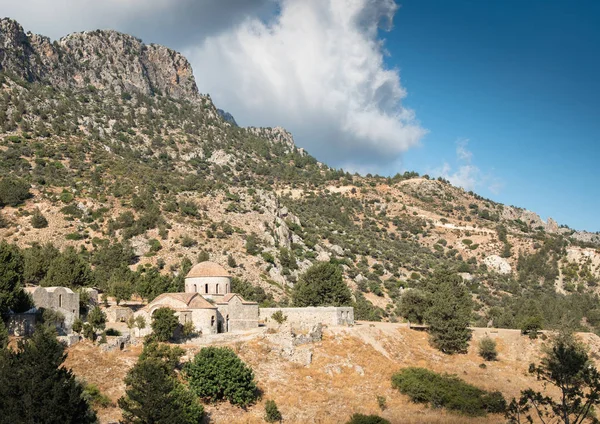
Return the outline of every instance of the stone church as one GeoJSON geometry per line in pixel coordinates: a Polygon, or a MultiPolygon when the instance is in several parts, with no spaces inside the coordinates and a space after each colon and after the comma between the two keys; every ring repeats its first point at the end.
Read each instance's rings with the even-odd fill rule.
{"type": "MultiPolygon", "coordinates": [[[[142,309],[135,313],[136,316],[143,316],[150,324],[153,312],[162,307],[167,307],[174,310],[179,319],[180,323],[192,322],[196,330],[204,334],[211,334],[244,331],[258,327],[259,312],[258,303],[245,301],[240,295],[231,292],[231,277],[223,267],[213,262],[206,261],[196,265],[190,270],[185,279],[185,293],[165,293],[159,296],[142,309]]],[[[151,332],[148,325],[144,333],[151,332]]]]}

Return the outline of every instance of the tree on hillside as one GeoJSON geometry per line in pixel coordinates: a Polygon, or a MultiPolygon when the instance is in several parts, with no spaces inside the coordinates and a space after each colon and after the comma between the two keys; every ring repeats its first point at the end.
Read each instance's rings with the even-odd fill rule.
{"type": "Polygon", "coordinates": [[[431,306],[427,311],[425,319],[429,326],[430,340],[433,346],[445,353],[449,354],[466,352],[471,338],[471,331],[468,327],[470,322],[472,310],[472,302],[471,297],[460,276],[444,270],[436,272],[429,283],[431,294],[431,306]]]}
{"type": "Polygon", "coordinates": [[[294,287],[292,297],[294,305],[299,307],[314,306],[349,306],[352,304],[351,293],[348,287],[343,281],[341,268],[337,265],[325,262],[318,262],[310,267],[304,274],[300,276],[299,282],[294,287]]]}
{"type": "Polygon", "coordinates": [[[10,177],[5,177],[0,180],[0,206],[17,206],[30,197],[32,196],[29,191],[30,185],[21,179],[10,177]]]}
{"type": "Polygon", "coordinates": [[[154,343],[144,346],[144,350],[137,363],[129,372],[125,379],[126,389],[125,396],[118,400],[118,405],[123,411],[124,423],[151,424],[155,423],[166,424],[196,424],[201,422],[204,411],[202,406],[197,399],[185,385],[179,382],[174,371],[183,352],[178,348],[171,348],[167,346],[154,343]]]}
{"type": "Polygon", "coordinates": [[[3,348],[0,354],[0,409],[2,413],[0,422],[37,423],[96,423],[96,417],[90,406],[82,396],[83,388],[72,373],[62,365],[66,357],[63,345],[57,341],[55,332],[46,326],[38,326],[33,336],[29,339],[19,343],[17,351],[3,348]]]}
{"type": "Polygon", "coordinates": [[[0,244],[0,315],[4,315],[10,310],[23,309],[19,307],[27,297],[23,291],[21,286],[23,278],[23,257],[17,246],[8,244],[3,240],[0,244]]]}
{"type": "Polygon", "coordinates": [[[201,349],[192,361],[186,364],[184,368],[184,375],[189,382],[191,389],[200,397],[211,402],[226,400],[235,405],[245,407],[255,402],[258,395],[253,372],[230,348],[207,347],[201,349]]]}
{"type": "Polygon", "coordinates": [[[158,309],[153,313],[151,325],[155,339],[159,341],[165,342],[172,338],[176,329],[179,325],[179,320],[175,315],[174,311],[167,307],[163,307],[158,309]]]}
{"type": "Polygon", "coordinates": [[[24,280],[29,283],[39,284],[46,275],[53,261],[60,256],[60,251],[51,244],[49,243],[42,245],[36,243],[29,248],[24,250],[24,280]]]}
{"type": "Polygon", "coordinates": [[[529,370],[533,374],[544,384],[544,389],[551,385],[560,394],[555,399],[543,393],[529,389],[522,391],[519,400],[513,398],[506,415],[510,422],[516,424],[533,422],[533,416],[537,416],[542,422],[557,422],[567,424],[580,424],[586,422],[598,422],[593,413],[593,409],[600,404],[600,373],[593,364],[588,355],[586,348],[570,334],[564,334],[557,337],[550,347],[545,348],[544,357],[539,365],[531,364],[529,370]]]}
{"type": "Polygon", "coordinates": [[[398,313],[407,320],[412,323],[422,324],[425,318],[426,313],[430,306],[430,300],[426,293],[420,290],[412,289],[410,290],[406,290],[402,295],[400,303],[398,307],[398,313]]]}
{"type": "Polygon", "coordinates": [[[89,263],[79,256],[73,247],[67,247],[60,256],[53,260],[44,279],[40,282],[44,286],[84,287],[91,285],[92,281],[89,263]]]}

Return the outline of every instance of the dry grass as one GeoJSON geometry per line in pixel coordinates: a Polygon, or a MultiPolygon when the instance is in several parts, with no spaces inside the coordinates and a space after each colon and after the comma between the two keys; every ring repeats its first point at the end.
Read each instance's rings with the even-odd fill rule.
{"type": "MultiPolygon", "coordinates": [[[[470,418],[411,403],[407,397],[392,389],[390,381],[392,374],[404,367],[417,366],[458,375],[466,381],[487,390],[499,390],[509,399],[518,395],[521,389],[528,387],[541,388],[527,372],[528,364],[538,360],[542,341],[522,337],[517,330],[494,330],[476,329],[468,354],[448,356],[440,353],[429,346],[426,333],[410,330],[398,324],[379,323],[374,325],[360,324],[351,328],[333,328],[326,330],[322,342],[300,348],[313,350],[313,361],[307,368],[283,357],[277,347],[271,344],[267,335],[229,345],[253,368],[263,394],[262,401],[245,411],[226,403],[205,406],[211,422],[242,423],[263,423],[264,403],[267,399],[275,400],[287,423],[343,423],[355,412],[380,415],[395,423],[503,423],[505,418],[498,415],[470,418]],[[487,363],[486,368],[480,368],[482,360],[477,353],[477,342],[487,334],[498,341],[499,361],[487,363]],[[377,400],[377,395],[386,397],[387,408],[381,412],[377,400]]],[[[124,393],[122,380],[127,371],[134,363],[141,350],[139,346],[125,352],[103,353],[88,343],[82,343],[69,349],[68,365],[78,375],[95,384],[114,401],[124,393]]],[[[109,408],[99,412],[102,423],[120,419],[118,408],[109,408]]],[[[591,345],[593,351],[600,347],[600,338],[586,333],[582,338],[591,345]]],[[[185,345],[189,357],[199,350],[199,346],[185,345]]]]}

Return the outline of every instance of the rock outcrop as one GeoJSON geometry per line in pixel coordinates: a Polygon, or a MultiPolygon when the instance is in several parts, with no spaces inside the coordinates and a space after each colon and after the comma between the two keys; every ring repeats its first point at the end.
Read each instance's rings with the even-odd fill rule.
{"type": "Polygon", "coordinates": [[[165,47],[153,44],[147,45],[135,37],[110,30],[100,30],[70,34],[53,43],[49,38],[25,32],[20,24],[13,20],[5,18],[0,20],[0,70],[11,72],[30,82],[38,82],[48,84],[61,89],[80,88],[91,86],[99,90],[109,89],[118,93],[135,91],[147,94],[162,94],[177,98],[196,99],[199,95],[190,64],[183,55],[165,47]]]}
{"type": "Polygon", "coordinates": [[[504,259],[497,255],[492,255],[484,258],[484,263],[492,270],[500,274],[511,274],[512,270],[511,266],[506,259],[504,259]]]}

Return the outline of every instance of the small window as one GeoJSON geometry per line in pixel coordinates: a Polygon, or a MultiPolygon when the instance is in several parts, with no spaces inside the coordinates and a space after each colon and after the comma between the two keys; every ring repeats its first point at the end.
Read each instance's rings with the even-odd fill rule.
{"type": "Polygon", "coordinates": [[[214,326],[215,322],[215,316],[212,316],[211,319],[211,327],[214,326]]]}
{"type": "Polygon", "coordinates": [[[216,294],[219,294],[219,284],[216,284],[216,294]]]}
{"type": "Polygon", "coordinates": [[[197,286],[198,285],[194,284],[194,292],[197,292],[197,286]]]}
{"type": "Polygon", "coordinates": [[[63,307],[62,306],[62,295],[59,295],[59,308],[63,307]]]}
{"type": "Polygon", "coordinates": [[[205,294],[208,294],[208,284],[205,284],[205,294]]]}

